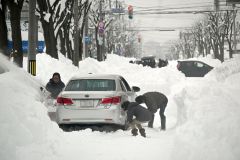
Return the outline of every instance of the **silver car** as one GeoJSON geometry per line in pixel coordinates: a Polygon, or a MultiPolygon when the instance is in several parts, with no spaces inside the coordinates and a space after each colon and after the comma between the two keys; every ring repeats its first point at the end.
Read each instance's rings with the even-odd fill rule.
{"type": "Polygon", "coordinates": [[[121,107],[122,103],[126,101],[134,101],[136,96],[136,92],[140,90],[139,88],[135,86],[131,88],[127,82],[122,76],[118,75],[96,74],[89,74],[85,76],[77,76],[70,79],[65,88],[60,94],[57,99],[56,121],[59,125],[66,124],[115,124],[120,126],[124,128],[127,124],[126,123],[126,113],[121,107]]]}

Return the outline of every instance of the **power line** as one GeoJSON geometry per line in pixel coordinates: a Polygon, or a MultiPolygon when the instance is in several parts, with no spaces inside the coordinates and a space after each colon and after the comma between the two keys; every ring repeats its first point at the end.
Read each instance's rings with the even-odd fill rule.
{"type": "MultiPolygon", "coordinates": [[[[157,11],[162,10],[160,11],[167,10],[172,10],[181,9],[198,8],[205,8],[214,7],[214,3],[212,2],[195,3],[191,3],[187,2],[187,4],[167,5],[172,7],[167,7],[163,5],[159,6],[142,7],[134,6],[134,8],[142,8],[140,9],[136,9],[135,12],[139,12],[152,11],[157,11]],[[197,5],[200,4],[202,5],[197,5]],[[211,4],[213,5],[208,5],[211,4]],[[183,5],[185,6],[182,6],[183,5]]],[[[231,6],[227,5],[226,1],[220,1],[219,4],[220,7],[227,8],[231,6]]]]}
{"type": "MultiPolygon", "coordinates": [[[[206,6],[207,5],[203,6],[195,6],[183,7],[169,8],[160,8],[152,9],[138,10],[136,12],[151,11],[160,11],[169,10],[182,9],[197,8],[208,8],[209,6],[210,5],[206,6]]],[[[212,5],[211,7],[213,7],[212,5]]]]}
{"type": "MultiPolygon", "coordinates": [[[[205,5],[210,4],[214,4],[211,2],[205,2],[201,3],[203,2],[199,3],[201,2],[197,3],[191,3],[187,2],[185,3],[179,4],[175,5],[175,6],[179,6],[184,5],[184,6],[189,5],[193,5],[197,4],[195,5],[200,4],[200,5],[207,4],[205,5]]],[[[161,6],[154,6],[146,7],[132,6],[135,8],[153,8],[160,7],[164,7],[164,5],[159,5],[161,6]]],[[[170,6],[174,6],[174,4],[175,4],[177,3],[171,4],[168,3],[167,5],[170,6]]]]}
{"type": "MultiPolygon", "coordinates": [[[[159,14],[201,14],[208,13],[217,12],[213,10],[189,10],[187,11],[163,11],[147,12],[135,12],[135,15],[144,15],[159,14]]],[[[223,12],[230,11],[232,10],[226,9],[222,10],[224,9],[217,11],[219,12],[223,12]]],[[[240,10],[240,9],[234,9],[236,10],[240,10]]]]}
{"type": "MultiPolygon", "coordinates": [[[[150,9],[152,8],[147,9],[137,10],[134,12],[138,12],[153,11],[158,11],[162,10],[160,11],[167,10],[171,10],[182,9],[197,8],[205,8],[214,7],[214,5],[209,5],[211,6],[207,5],[204,5],[200,6],[189,6],[181,7],[177,7],[163,8],[164,7],[160,8],[154,8],[150,9]]],[[[225,5],[220,5],[220,6],[225,7],[230,7],[225,5]]]]}

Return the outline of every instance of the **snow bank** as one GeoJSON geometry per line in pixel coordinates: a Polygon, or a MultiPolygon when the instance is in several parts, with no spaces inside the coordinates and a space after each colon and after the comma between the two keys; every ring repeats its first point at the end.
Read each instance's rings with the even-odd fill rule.
{"type": "MultiPolygon", "coordinates": [[[[213,70],[211,76],[200,78],[187,78],[180,72],[176,68],[176,61],[170,61],[168,67],[158,68],[151,68],[129,63],[129,59],[115,55],[108,55],[108,59],[103,62],[99,62],[94,59],[88,58],[79,63],[79,68],[72,65],[71,61],[62,56],[57,60],[52,58],[45,54],[37,54],[37,76],[33,77],[21,69],[17,68],[2,57],[0,57],[0,80],[1,94],[0,98],[1,102],[0,107],[0,142],[1,146],[0,153],[1,160],[56,160],[77,159],[80,157],[85,160],[100,159],[98,160],[123,159],[134,159],[143,160],[148,158],[152,160],[157,160],[161,159],[168,160],[172,159],[185,160],[230,160],[238,160],[240,156],[240,125],[239,108],[240,104],[239,97],[240,90],[238,64],[239,59],[232,60],[228,62],[221,64],[219,70],[213,70]],[[157,112],[153,130],[145,126],[148,138],[144,138],[140,136],[132,137],[130,131],[119,131],[112,133],[107,133],[93,132],[90,130],[82,130],[78,132],[62,132],[55,123],[51,122],[47,115],[47,110],[42,101],[41,93],[39,87],[46,84],[54,72],[59,72],[62,76],[62,78],[65,83],[75,74],[82,74],[90,72],[97,73],[111,73],[123,75],[131,85],[137,85],[142,89],[138,94],[153,90],[163,92],[168,96],[169,102],[165,112],[167,119],[167,128],[166,132],[159,131],[160,121],[157,112]],[[216,81],[217,77],[224,72],[224,81],[216,81]],[[229,68],[229,71],[223,71],[220,68],[224,65],[229,68]]],[[[23,63],[27,63],[26,58],[23,63]]]]}
{"type": "Polygon", "coordinates": [[[210,79],[215,79],[217,81],[223,81],[228,77],[232,75],[240,72],[240,57],[237,57],[237,58],[226,60],[228,61],[222,62],[224,63],[220,66],[216,67],[208,74],[205,76],[208,77],[210,79]]]}
{"type": "MultiPolygon", "coordinates": [[[[36,59],[37,71],[37,77],[42,83],[42,84],[46,85],[46,84],[52,76],[54,72],[59,72],[61,76],[62,81],[65,83],[77,72],[78,72],[78,68],[73,65],[72,66],[72,61],[71,61],[63,56],[64,55],[59,54],[59,60],[55,59],[51,57],[45,53],[41,53],[43,54],[37,54],[36,59]]],[[[25,70],[27,70],[27,66],[24,66],[25,70]]],[[[27,61],[26,58],[25,61],[27,61]]]]}
{"type": "Polygon", "coordinates": [[[237,95],[239,95],[240,89],[235,87],[239,86],[239,82],[235,79],[240,78],[239,59],[234,59],[224,64],[220,67],[218,67],[205,79],[201,80],[197,79],[193,81],[196,83],[186,83],[181,92],[175,95],[174,99],[178,107],[178,117],[177,115],[178,126],[176,131],[175,146],[173,150],[172,159],[177,160],[181,159],[190,160],[237,160],[240,156],[240,116],[240,104],[237,95]],[[215,81],[215,77],[217,80],[226,79],[225,83],[215,81]]]}
{"type": "Polygon", "coordinates": [[[1,160],[25,160],[40,159],[44,160],[51,159],[55,159],[53,152],[56,148],[57,142],[56,136],[59,136],[60,131],[55,123],[51,122],[47,114],[47,110],[45,106],[41,103],[42,98],[41,93],[39,88],[41,85],[36,81],[27,73],[25,71],[18,68],[12,64],[0,54],[0,68],[5,68],[5,72],[0,75],[0,83],[1,93],[3,93],[0,97],[1,101],[0,108],[0,150],[0,154],[1,160]]]}

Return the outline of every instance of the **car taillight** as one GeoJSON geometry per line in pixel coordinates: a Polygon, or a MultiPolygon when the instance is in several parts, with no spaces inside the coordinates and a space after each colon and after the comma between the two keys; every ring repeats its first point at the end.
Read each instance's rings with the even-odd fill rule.
{"type": "Polygon", "coordinates": [[[179,71],[180,67],[180,63],[177,64],[177,68],[179,71]]]}
{"type": "Polygon", "coordinates": [[[61,97],[57,97],[57,104],[66,105],[72,105],[73,104],[72,99],[68,98],[61,97]]]}
{"type": "Polygon", "coordinates": [[[121,102],[121,97],[119,96],[115,96],[117,97],[112,97],[104,98],[101,100],[101,104],[117,104],[121,102]]]}

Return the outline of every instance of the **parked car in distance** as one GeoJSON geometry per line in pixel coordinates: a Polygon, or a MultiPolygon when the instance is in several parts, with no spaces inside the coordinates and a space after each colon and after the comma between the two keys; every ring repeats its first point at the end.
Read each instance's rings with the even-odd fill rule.
{"type": "Polygon", "coordinates": [[[142,64],[142,61],[138,59],[133,62],[136,64],[142,64]]]}
{"type": "Polygon", "coordinates": [[[159,58],[158,65],[159,68],[164,67],[168,65],[168,60],[164,60],[160,59],[159,58]]]}
{"type": "Polygon", "coordinates": [[[136,96],[136,92],[140,91],[140,88],[135,86],[131,87],[128,83],[123,77],[119,75],[97,74],[88,74],[84,76],[76,76],[71,78],[64,89],[57,98],[56,121],[59,125],[74,124],[112,124],[117,125],[124,129],[127,126],[126,121],[127,116],[125,111],[121,107],[122,103],[128,100],[133,101],[136,96]]]}
{"type": "Polygon", "coordinates": [[[147,57],[142,57],[141,60],[142,63],[140,63],[144,66],[149,66],[153,68],[157,67],[156,66],[155,56],[145,56],[147,57]]]}
{"type": "Polygon", "coordinates": [[[177,68],[180,71],[184,73],[186,77],[204,77],[207,73],[213,69],[213,67],[203,62],[195,60],[181,60],[183,61],[178,61],[177,68]]]}
{"type": "Polygon", "coordinates": [[[131,60],[130,59],[129,63],[136,64],[142,64],[142,61],[138,59],[134,60],[135,61],[131,60]]]}

